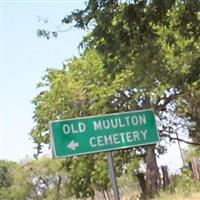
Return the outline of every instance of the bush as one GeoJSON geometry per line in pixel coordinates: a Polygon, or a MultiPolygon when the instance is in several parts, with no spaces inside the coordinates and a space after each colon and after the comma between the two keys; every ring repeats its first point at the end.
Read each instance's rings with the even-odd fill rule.
{"type": "Polygon", "coordinates": [[[200,184],[199,182],[194,180],[192,172],[190,169],[185,167],[186,168],[182,168],[181,173],[182,174],[178,175],[172,176],[171,181],[171,183],[169,187],[169,191],[172,193],[180,193],[184,195],[188,195],[192,193],[193,192],[198,192],[199,190],[200,184]]]}

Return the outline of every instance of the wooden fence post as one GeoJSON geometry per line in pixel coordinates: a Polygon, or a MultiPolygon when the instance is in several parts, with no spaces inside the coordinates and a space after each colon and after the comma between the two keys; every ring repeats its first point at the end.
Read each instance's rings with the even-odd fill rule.
{"type": "Polygon", "coordinates": [[[161,166],[162,173],[163,177],[163,188],[165,189],[170,183],[169,175],[168,171],[168,167],[166,166],[161,166]]]}
{"type": "Polygon", "coordinates": [[[195,179],[200,181],[200,158],[193,158],[191,162],[191,166],[193,174],[193,175],[195,179]]]}

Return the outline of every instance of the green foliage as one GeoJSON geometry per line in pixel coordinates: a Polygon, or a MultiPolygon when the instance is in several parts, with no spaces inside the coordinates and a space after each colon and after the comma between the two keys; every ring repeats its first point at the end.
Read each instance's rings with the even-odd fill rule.
{"type": "MultiPolygon", "coordinates": [[[[77,10],[63,19],[63,23],[70,23],[74,21],[76,27],[89,30],[88,35],[84,37],[82,44],[84,51],[83,55],[71,59],[60,69],[48,69],[42,80],[38,85],[40,93],[32,100],[35,107],[34,117],[35,125],[31,132],[32,137],[37,146],[36,158],[41,151],[43,145],[49,143],[48,121],[52,120],[126,111],[153,107],[160,123],[159,129],[161,136],[170,137],[182,126],[190,131],[191,138],[196,142],[200,142],[199,109],[199,87],[200,73],[199,69],[200,41],[200,21],[199,14],[200,2],[195,0],[185,2],[181,0],[163,1],[121,1],[89,0],[84,10],[77,10]]],[[[83,198],[94,195],[94,187],[105,189],[109,187],[107,174],[105,169],[106,165],[102,155],[96,156],[87,156],[71,158],[66,160],[68,170],[71,176],[68,184],[71,194],[78,198],[83,198]]],[[[132,149],[125,153],[114,154],[118,177],[122,172],[122,167],[129,164],[135,155],[132,149]]]]}
{"type": "Polygon", "coordinates": [[[175,191],[176,193],[179,189],[180,190],[190,193],[191,189],[193,189],[193,185],[194,181],[192,177],[192,171],[190,169],[184,168],[183,168],[181,172],[180,178],[179,176],[175,182],[175,191]]]}
{"type": "MultiPolygon", "coordinates": [[[[198,92],[200,75],[199,68],[199,52],[200,54],[199,41],[199,11],[200,6],[199,1],[178,1],[138,1],[132,2],[94,1],[89,1],[84,11],[77,10],[64,19],[70,19],[62,22],[68,23],[74,20],[77,27],[82,28],[90,27],[90,23],[94,24],[88,35],[83,39],[83,46],[87,49],[94,47],[101,56],[105,71],[109,73],[113,81],[112,85],[116,88],[110,92],[115,92],[113,100],[115,103],[113,110],[119,111],[139,109],[153,106],[161,121],[165,121],[164,116],[166,111],[170,113],[170,108],[175,106],[176,99],[176,110],[173,111],[176,116],[176,120],[171,120],[170,125],[164,124],[161,130],[164,135],[176,132],[170,128],[180,121],[178,116],[190,121],[198,122],[198,112],[191,112],[198,103],[198,92]],[[195,97],[195,103],[191,103],[193,98],[188,99],[188,94],[195,97]],[[190,109],[189,113],[186,109],[190,109]],[[190,116],[193,116],[191,120],[190,116]]],[[[195,123],[195,128],[190,129],[191,136],[195,141],[199,142],[199,123],[195,123]]]]}
{"type": "MultiPolygon", "coordinates": [[[[38,85],[39,89],[42,90],[38,96],[33,100],[36,108],[34,118],[36,125],[32,130],[31,135],[38,146],[39,151],[43,143],[48,143],[49,134],[48,131],[48,123],[50,120],[70,118],[81,116],[85,116],[106,113],[115,111],[116,107],[112,102],[115,97],[114,96],[117,90],[121,89],[123,85],[127,86],[131,73],[127,76],[120,74],[117,76],[116,80],[112,82],[109,75],[105,72],[100,56],[92,49],[84,53],[83,57],[71,59],[61,70],[49,69],[43,79],[38,85]]],[[[90,196],[94,196],[94,188],[98,188],[100,190],[106,190],[110,187],[108,174],[107,173],[107,159],[105,159],[105,154],[100,154],[93,156],[84,156],[66,159],[66,168],[70,176],[68,184],[71,194],[77,198],[82,198],[90,196]]],[[[131,155],[128,151],[125,153],[119,153],[115,159],[116,159],[118,175],[120,175],[123,165],[130,162],[131,155]]]]}
{"type": "Polygon", "coordinates": [[[108,173],[108,169],[107,158],[105,154],[103,153],[95,156],[94,163],[94,168],[91,175],[91,180],[97,190],[102,191],[100,190],[105,190],[105,191],[109,189],[110,187],[110,181],[108,173]]]}
{"type": "Polygon", "coordinates": [[[5,187],[10,187],[12,183],[11,174],[12,171],[16,164],[17,166],[17,163],[11,161],[1,160],[0,161],[0,188],[5,187]]]}
{"type": "MultiPolygon", "coordinates": [[[[183,116],[190,120],[189,133],[190,137],[192,138],[194,142],[198,144],[200,143],[200,123],[198,123],[200,120],[200,89],[199,91],[200,85],[200,75],[197,73],[194,77],[198,76],[198,80],[189,85],[186,86],[184,90],[184,94],[182,96],[182,100],[180,97],[177,102],[178,107],[177,112],[180,113],[180,116],[183,116]]],[[[200,147],[199,145],[196,147],[197,149],[198,152],[200,147]]]]}
{"type": "Polygon", "coordinates": [[[91,157],[86,157],[82,156],[82,157],[73,159],[72,164],[73,168],[69,171],[70,173],[70,178],[69,187],[71,191],[71,192],[76,198],[80,198],[82,199],[88,197],[93,197],[94,195],[94,189],[92,188],[91,181],[91,174],[93,170],[94,162],[93,158],[91,157]]]}
{"type": "Polygon", "coordinates": [[[0,199],[5,200],[13,200],[15,199],[13,193],[12,195],[11,187],[13,183],[12,174],[13,171],[17,165],[17,163],[9,161],[1,160],[0,161],[0,199]]]}
{"type": "Polygon", "coordinates": [[[68,181],[68,176],[67,172],[63,170],[63,160],[54,160],[47,158],[41,158],[40,160],[28,161],[26,163],[22,163],[15,167],[12,173],[12,184],[10,188],[10,193],[14,195],[13,199],[17,199],[21,200],[28,199],[34,199],[57,200],[69,197],[71,195],[67,187],[63,187],[68,181]]]}
{"type": "Polygon", "coordinates": [[[0,189],[0,199],[3,200],[15,200],[15,196],[12,192],[11,188],[6,188],[4,187],[0,189]]]}
{"type": "Polygon", "coordinates": [[[198,146],[189,146],[189,150],[188,148],[184,153],[184,158],[186,162],[192,162],[190,161],[194,158],[196,158],[200,157],[200,152],[198,146]]]}
{"type": "MultiPolygon", "coordinates": [[[[38,145],[38,152],[39,154],[43,143],[48,143],[48,121],[54,119],[70,118],[76,116],[84,116],[105,113],[114,112],[153,107],[162,121],[165,113],[169,111],[169,107],[175,106],[174,101],[177,100],[176,109],[181,111],[174,115],[181,115],[188,120],[186,106],[192,99],[188,100],[184,99],[191,88],[198,89],[199,77],[199,58],[200,44],[197,30],[199,29],[199,1],[191,1],[187,3],[183,1],[165,1],[161,2],[153,1],[152,2],[142,1],[119,3],[111,1],[93,1],[88,2],[84,11],[77,10],[63,20],[64,23],[76,22],[76,26],[80,28],[86,28],[95,21],[88,36],[84,40],[85,52],[82,57],[72,59],[62,70],[49,69],[42,82],[38,84],[39,88],[46,88],[32,101],[36,107],[34,118],[36,125],[30,134],[38,145]],[[92,50],[93,46],[97,51],[92,50]],[[187,20],[184,19],[187,14],[187,20]]],[[[171,129],[164,123],[161,132],[169,134],[171,129]]],[[[189,120],[198,122],[198,114],[189,120]]],[[[198,125],[194,129],[198,131],[198,125]]],[[[197,92],[193,93],[198,96],[197,92]]],[[[194,109],[193,105],[190,109],[194,109]]],[[[191,111],[188,115],[192,115],[191,111]]]]}

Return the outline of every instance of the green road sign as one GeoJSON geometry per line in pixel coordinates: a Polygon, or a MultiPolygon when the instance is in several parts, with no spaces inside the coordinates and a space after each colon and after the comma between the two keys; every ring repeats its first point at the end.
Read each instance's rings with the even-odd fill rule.
{"type": "Polygon", "coordinates": [[[70,156],[87,154],[120,149],[139,146],[156,143],[159,139],[155,121],[154,113],[152,109],[144,110],[130,112],[126,112],[95,116],[86,117],[54,121],[50,122],[51,141],[53,149],[54,157],[66,157],[70,156]]]}

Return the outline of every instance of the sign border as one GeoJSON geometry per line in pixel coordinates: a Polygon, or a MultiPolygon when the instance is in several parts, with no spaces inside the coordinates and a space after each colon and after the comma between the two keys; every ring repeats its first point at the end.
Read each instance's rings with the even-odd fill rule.
{"type": "MultiPolygon", "coordinates": [[[[51,120],[49,123],[50,137],[50,141],[52,149],[52,152],[53,158],[63,158],[75,156],[86,155],[105,152],[112,151],[114,151],[124,149],[133,148],[141,146],[152,145],[150,144],[155,144],[158,142],[153,142],[142,144],[133,145],[125,146],[118,148],[120,147],[110,148],[112,149],[99,150],[95,150],[92,152],[85,152],[81,153],[69,154],[61,156],[58,156],[56,153],[56,151],[55,146],[53,133],[51,124],[55,122],[60,122],[68,120],[68,121],[73,120],[75,120],[87,118],[95,118],[107,116],[119,115],[119,114],[121,115],[129,113],[136,113],[148,111],[152,111],[154,116],[155,116],[155,113],[153,108],[149,108],[149,109],[138,110],[134,111],[120,112],[116,113],[112,113],[100,115],[89,116],[83,117],[73,118],[58,120],[51,120]]],[[[156,131],[159,142],[160,139],[158,131],[156,122],[156,118],[155,117],[156,131]]]]}

